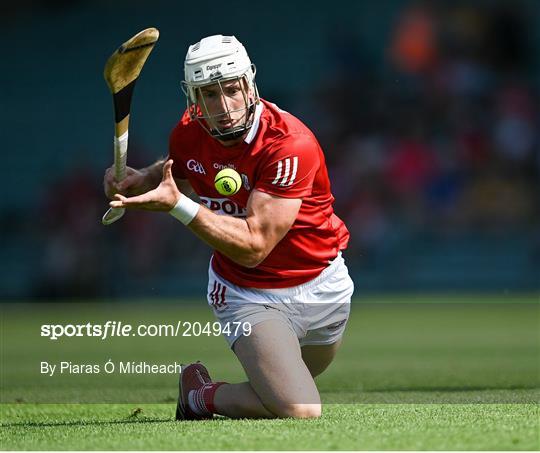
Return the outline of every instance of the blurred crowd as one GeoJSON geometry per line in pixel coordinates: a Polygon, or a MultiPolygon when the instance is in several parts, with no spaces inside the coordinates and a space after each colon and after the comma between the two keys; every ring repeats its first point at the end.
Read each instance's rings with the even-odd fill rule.
{"type": "MultiPolygon", "coordinates": [[[[406,5],[397,17],[390,35],[386,37],[387,48],[382,68],[374,66],[363,50],[363,43],[344,30],[333,31],[328,38],[329,71],[307,97],[288,99],[288,110],[300,117],[316,134],[325,150],[338,214],[344,218],[351,232],[350,262],[368,260],[391,243],[391,238],[401,237],[408,232],[446,237],[472,231],[490,234],[539,230],[540,159],[539,94],[531,73],[527,10],[484,2],[417,2],[406,5]]],[[[100,184],[102,176],[85,166],[51,187],[41,203],[46,223],[42,230],[43,247],[40,278],[35,282],[34,295],[43,297],[115,295],[115,283],[127,275],[145,282],[171,266],[180,275],[186,266],[205,267],[210,252],[165,215],[146,214],[128,215],[116,226],[105,229],[98,221],[107,205],[100,184]],[[67,193],[77,196],[58,197],[67,193]]],[[[130,165],[149,164],[137,161],[137,152],[130,149],[130,165]]]]}
{"type": "Polygon", "coordinates": [[[352,249],[360,255],[371,249],[378,250],[394,235],[404,231],[450,235],[473,231],[485,233],[538,230],[540,215],[540,138],[539,93],[531,69],[527,11],[508,4],[469,2],[416,2],[402,11],[388,40],[385,68],[381,75],[370,70],[370,62],[363,55],[362,46],[342,31],[334,36],[329,54],[334,56],[333,66],[338,69],[319,86],[309,119],[327,152],[338,214],[344,215],[353,234],[352,249]]]}

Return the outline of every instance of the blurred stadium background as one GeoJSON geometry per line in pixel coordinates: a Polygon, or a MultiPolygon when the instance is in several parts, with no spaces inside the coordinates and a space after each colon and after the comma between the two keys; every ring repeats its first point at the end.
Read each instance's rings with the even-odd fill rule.
{"type": "Polygon", "coordinates": [[[273,2],[265,7],[233,0],[203,7],[196,3],[164,1],[24,1],[2,4],[3,69],[0,73],[4,195],[0,198],[1,214],[0,300],[116,298],[202,296],[210,251],[167,215],[130,213],[114,226],[104,228],[99,221],[107,205],[101,186],[103,170],[111,164],[113,127],[111,99],[101,73],[106,59],[119,44],[143,28],[154,26],[161,30],[161,39],[146,66],[134,94],[130,139],[129,165],[144,166],[167,153],[168,134],[183,111],[185,101],[180,88],[186,46],[211,33],[235,34],[245,45],[257,67],[260,95],[301,118],[317,135],[325,150],[336,199],[335,209],[351,230],[351,243],[346,256],[359,296],[375,292],[487,292],[501,294],[538,291],[540,283],[540,2],[519,0],[497,1],[430,1],[332,2],[333,9],[324,1],[273,2]]]}

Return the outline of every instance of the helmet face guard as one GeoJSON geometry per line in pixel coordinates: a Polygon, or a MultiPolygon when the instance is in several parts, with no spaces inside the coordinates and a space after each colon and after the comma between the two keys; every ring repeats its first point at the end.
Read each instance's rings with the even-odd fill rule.
{"type": "Polygon", "coordinates": [[[196,84],[190,84],[184,81],[181,85],[187,100],[187,109],[192,120],[197,120],[202,127],[213,137],[222,141],[228,141],[237,139],[247,133],[253,124],[255,108],[260,101],[256,85],[253,79],[255,72],[255,68],[253,64],[251,77],[247,74],[226,78],[216,78],[216,80],[210,83],[202,85],[196,84]],[[215,114],[210,114],[204,94],[202,89],[209,86],[215,86],[221,99],[221,103],[225,106],[225,111],[215,114]],[[234,109],[230,109],[224,89],[224,85],[230,82],[235,82],[239,86],[244,101],[242,107],[234,109]],[[232,127],[224,128],[220,128],[219,123],[223,121],[229,122],[232,127]],[[234,125],[234,118],[239,111],[243,115],[235,121],[238,123],[234,125]]]}
{"type": "Polygon", "coordinates": [[[185,79],[182,83],[182,89],[186,95],[188,112],[192,120],[197,120],[202,127],[213,137],[221,141],[228,141],[236,139],[245,134],[253,126],[255,107],[260,101],[258,91],[254,80],[256,69],[251,62],[243,45],[233,36],[214,35],[205,38],[189,47],[184,64],[185,79]],[[239,87],[244,101],[242,106],[238,106],[240,100],[236,97],[232,109],[230,103],[232,99],[227,94],[227,89],[231,83],[239,87]],[[210,100],[206,97],[204,88],[212,87],[212,95],[220,96],[221,109],[216,112],[215,105],[215,99],[212,99],[213,112],[208,108],[210,100]]]}

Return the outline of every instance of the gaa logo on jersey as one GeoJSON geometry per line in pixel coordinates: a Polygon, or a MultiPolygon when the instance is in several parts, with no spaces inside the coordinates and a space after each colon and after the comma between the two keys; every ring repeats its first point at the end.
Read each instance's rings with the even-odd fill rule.
{"type": "Polygon", "coordinates": [[[187,168],[192,171],[205,175],[206,175],[206,172],[204,168],[201,163],[193,159],[190,159],[186,164],[187,168]]]}

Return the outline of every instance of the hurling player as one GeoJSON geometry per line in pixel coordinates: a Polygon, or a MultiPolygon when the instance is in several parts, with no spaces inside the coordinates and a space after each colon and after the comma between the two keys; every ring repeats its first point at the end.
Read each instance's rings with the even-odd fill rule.
{"type": "Polygon", "coordinates": [[[343,221],[333,213],[333,198],[323,152],[315,136],[300,120],[260,97],[255,82],[255,69],[243,45],[233,36],[208,36],[188,48],[183,86],[187,99],[187,109],[170,135],[169,157],[140,170],[128,168],[126,179],[117,184],[111,167],[105,173],[104,184],[111,206],[169,212],[215,251],[209,265],[207,301],[223,328],[225,338],[244,368],[248,381],[234,384],[213,381],[201,362],[183,366],[181,377],[176,419],[206,419],[218,414],[233,417],[285,417],[308,418],[321,416],[321,401],[313,378],[325,370],[333,359],[340,344],[349,314],[353,284],[341,253],[347,247],[349,233],[343,221]],[[224,198],[214,186],[214,177],[222,168],[232,168],[240,174],[243,182],[240,192],[224,198]],[[233,322],[249,323],[252,332],[229,328],[233,322]]]}

